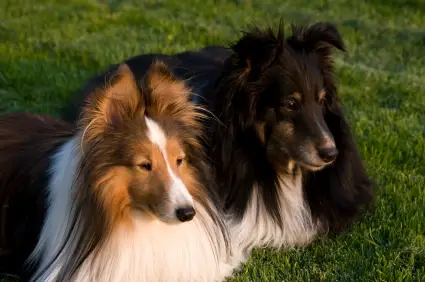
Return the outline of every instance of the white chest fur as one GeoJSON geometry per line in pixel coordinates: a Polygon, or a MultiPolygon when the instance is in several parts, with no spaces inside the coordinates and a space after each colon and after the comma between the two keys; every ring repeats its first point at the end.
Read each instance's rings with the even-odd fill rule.
{"type": "MultiPolygon", "coordinates": [[[[170,225],[164,223],[139,214],[134,216],[132,224],[124,226],[117,226],[99,248],[100,252],[96,257],[89,256],[76,273],[76,281],[111,281],[115,282],[126,281],[156,281],[160,282],[177,281],[203,281],[207,282],[220,281],[232,273],[232,267],[227,264],[226,248],[221,232],[203,206],[195,202],[195,207],[197,214],[192,221],[180,224],[170,225]]],[[[39,242],[29,260],[41,260],[41,269],[54,257],[58,248],[65,240],[69,227],[69,221],[72,204],[71,198],[73,183],[73,173],[78,163],[78,154],[75,148],[75,140],[71,140],[63,146],[55,156],[52,169],[53,173],[48,192],[49,205],[39,242]]],[[[74,247],[71,239],[53,264],[49,265],[46,272],[36,281],[52,281],[61,267],[68,261],[74,247]]],[[[75,232],[84,232],[83,229],[75,232]]]]}
{"type": "MultiPolygon", "coordinates": [[[[132,230],[125,228],[118,229],[103,247],[100,256],[95,260],[88,260],[79,271],[76,281],[92,281],[93,274],[98,273],[95,281],[160,281],[164,282],[181,281],[221,281],[226,276],[231,274],[231,268],[224,263],[225,253],[223,242],[216,242],[220,238],[215,237],[218,231],[210,226],[205,227],[198,219],[187,223],[175,225],[168,225],[158,221],[150,221],[139,217],[132,230]]],[[[197,206],[198,216],[202,208],[197,206]]]]}
{"type": "Polygon", "coordinates": [[[248,205],[248,208],[241,221],[230,218],[231,237],[235,249],[235,253],[242,256],[241,261],[248,260],[247,256],[254,247],[288,247],[296,245],[303,245],[309,243],[317,232],[316,226],[313,222],[311,214],[303,195],[301,174],[294,176],[282,176],[280,181],[278,190],[279,196],[278,200],[280,207],[280,216],[282,220],[282,228],[275,222],[273,218],[268,212],[266,208],[267,203],[264,203],[263,199],[259,193],[259,188],[255,186],[248,205]]]}

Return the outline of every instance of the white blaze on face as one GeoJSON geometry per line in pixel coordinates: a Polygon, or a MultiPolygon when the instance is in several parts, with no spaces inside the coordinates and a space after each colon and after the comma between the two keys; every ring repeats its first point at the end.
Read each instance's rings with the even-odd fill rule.
{"type": "Polygon", "coordinates": [[[176,176],[171,168],[167,153],[167,139],[165,134],[161,127],[157,123],[151,119],[147,117],[145,118],[149,133],[148,136],[152,143],[158,146],[160,151],[164,158],[171,181],[170,186],[168,190],[170,200],[173,206],[173,210],[180,208],[191,207],[193,206],[193,200],[186,187],[180,178],[176,176]]]}

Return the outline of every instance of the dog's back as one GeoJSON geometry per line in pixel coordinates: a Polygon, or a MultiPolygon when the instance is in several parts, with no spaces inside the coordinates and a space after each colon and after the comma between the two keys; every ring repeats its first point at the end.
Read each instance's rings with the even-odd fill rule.
{"type": "Polygon", "coordinates": [[[57,147],[72,136],[72,126],[68,124],[46,116],[25,113],[0,115],[0,273],[20,274],[23,263],[35,245],[43,220],[45,205],[45,186],[47,185],[50,157],[57,147]]]}

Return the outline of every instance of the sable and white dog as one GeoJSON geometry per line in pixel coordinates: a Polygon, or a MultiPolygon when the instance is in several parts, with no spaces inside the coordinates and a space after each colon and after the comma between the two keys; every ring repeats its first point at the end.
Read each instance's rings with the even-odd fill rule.
{"type": "MultiPolygon", "coordinates": [[[[108,84],[96,90],[88,97],[76,130],[61,122],[29,114],[14,115],[0,117],[0,157],[2,192],[7,188],[9,212],[7,218],[9,222],[18,219],[20,214],[18,206],[31,195],[35,195],[47,209],[24,209],[27,213],[44,214],[38,222],[41,228],[38,242],[34,237],[27,239],[37,243],[29,258],[33,270],[29,276],[32,281],[220,281],[232,273],[229,257],[230,244],[220,205],[217,205],[216,188],[200,144],[203,134],[200,108],[191,103],[189,89],[172,75],[163,63],[155,62],[141,82],[137,83],[127,64],[120,65],[108,80],[108,84]],[[21,187],[17,179],[18,174],[25,179],[36,177],[45,188],[34,192],[34,187],[21,187]],[[21,172],[21,162],[29,163],[27,172],[21,172]]],[[[29,249],[19,249],[19,243],[10,236],[17,230],[10,230],[8,240],[22,258],[29,249]]],[[[38,234],[32,230],[20,230],[21,234],[38,234]]]]}

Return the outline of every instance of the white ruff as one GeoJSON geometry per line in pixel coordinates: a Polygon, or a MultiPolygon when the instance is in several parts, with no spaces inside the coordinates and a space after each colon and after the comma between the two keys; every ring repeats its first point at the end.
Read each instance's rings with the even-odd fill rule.
{"type": "MultiPolygon", "coordinates": [[[[196,216],[192,221],[179,224],[169,225],[157,220],[152,220],[141,214],[133,215],[133,228],[126,226],[117,226],[100,248],[100,254],[94,259],[90,255],[77,272],[75,281],[83,282],[88,281],[116,282],[127,281],[158,281],[162,282],[175,281],[189,282],[194,281],[221,281],[227,276],[232,275],[232,267],[227,263],[225,245],[220,231],[206,211],[199,203],[195,202],[196,216]]],[[[30,258],[31,262],[40,260],[40,270],[53,258],[55,252],[64,240],[69,226],[71,199],[71,193],[74,193],[73,178],[80,158],[76,145],[76,137],[65,144],[54,157],[52,172],[48,193],[49,206],[38,244],[30,258]]],[[[56,261],[50,265],[37,282],[54,280],[58,271],[67,261],[70,252],[74,247],[70,239],[56,261]]],[[[84,232],[83,229],[76,232],[84,232]]]]}
{"type": "Polygon", "coordinates": [[[263,199],[259,193],[257,185],[254,188],[247,209],[242,219],[238,221],[231,214],[228,221],[231,231],[231,238],[234,248],[235,255],[240,256],[240,261],[246,261],[252,249],[256,247],[273,247],[277,248],[308,244],[317,233],[317,227],[313,222],[309,207],[305,201],[302,188],[302,177],[299,173],[294,179],[292,176],[285,176],[281,177],[278,202],[280,206],[280,216],[282,220],[282,228],[277,224],[266,208],[267,203],[264,203],[263,199]]]}

